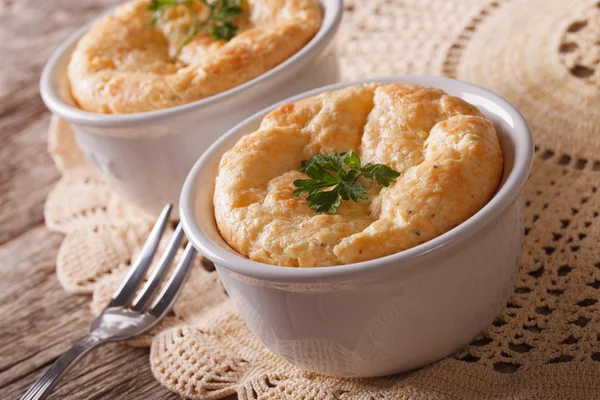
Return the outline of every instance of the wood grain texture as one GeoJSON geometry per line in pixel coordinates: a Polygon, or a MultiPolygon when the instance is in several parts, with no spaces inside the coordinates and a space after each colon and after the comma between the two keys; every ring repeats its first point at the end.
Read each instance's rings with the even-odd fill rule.
{"type": "MultiPolygon", "coordinates": [[[[28,0],[0,1],[0,112],[0,399],[18,399],[26,390],[57,357],[86,334],[92,318],[88,297],[70,296],[61,289],[54,272],[56,255],[63,236],[48,231],[43,225],[43,204],[46,196],[59,175],[46,151],[46,138],[50,115],[39,96],[38,83],[44,63],[59,43],[83,24],[117,1],[113,0],[59,1],[28,0]]],[[[148,350],[130,348],[117,343],[94,350],[72,369],[55,390],[49,399],[175,399],[179,397],[161,387],[151,374],[148,359],[148,350]]]]}
{"type": "MultiPolygon", "coordinates": [[[[74,369],[70,370],[48,399],[52,400],[65,399],[117,399],[138,400],[179,399],[180,397],[164,388],[152,376],[147,358],[148,354],[147,350],[130,348],[117,344],[111,344],[96,350],[80,361],[74,369]]],[[[0,398],[13,399],[19,398],[38,377],[42,370],[25,375],[19,380],[1,388],[0,393],[0,398]]]]}
{"type": "Polygon", "coordinates": [[[43,221],[42,212],[44,200],[58,174],[47,155],[45,138],[50,116],[40,97],[38,85],[43,66],[59,43],[92,18],[117,1],[113,0],[90,0],[73,2],[68,0],[46,1],[19,0],[1,3],[0,12],[0,52],[2,59],[0,68],[0,244],[5,242],[43,221]]]}
{"type": "MultiPolygon", "coordinates": [[[[41,224],[0,247],[0,277],[0,316],[2,320],[0,327],[0,398],[18,398],[57,357],[86,334],[93,317],[89,309],[89,298],[82,296],[70,296],[62,290],[54,273],[56,252],[61,240],[61,235],[49,232],[41,224]]],[[[120,344],[112,344],[94,350],[70,371],[51,397],[55,399],[115,399],[172,399],[178,397],[160,386],[152,376],[148,361],[148,350],[130,348],[120,344]]]]}

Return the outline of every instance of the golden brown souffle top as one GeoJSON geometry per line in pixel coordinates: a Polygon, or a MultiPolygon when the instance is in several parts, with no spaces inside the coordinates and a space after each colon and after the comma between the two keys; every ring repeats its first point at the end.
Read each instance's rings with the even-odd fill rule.
{"type": "MultiPolygon", "coordinates": [[[[233,88],[257,77],[286,60],[307,44],[320,28],[323,13],[318,0],[245,0],[242,5],[243,13],[236,21],[239,28],[238,34],[229,41],[214,41],[207,32],[200,32],[184,47],[175,60],[171,60],[170,55],[187,34],[191,21],[191,14],[185,6],[177,6],[167,9],[156,25],[151,24],[152,14],[148,9],[149,1],[142,0],[123,4],[115,9],[113,13],[99,20],[80,39],[72,55],[68,69],[68,77],[72,94],[79,107],[90,112],[120,114],[150,111],[177,106],[205,98],[233,88]]],[[[208,12],[201,2],[195,1],[194,6],[200,19],[204,18],[208,12]]]]}
{"type": "Polygon", "coordinates": [[[282,106],[267,115],[256,131],[243,137],[221,158],[214,196],[215,218],[222,237],[233,249],[255,261],[283,266],[308,267],[348,264],[378,258],[411,248],[441,235],[471,217],[492,198],[500,183],[503,169],[503,158],[494,125],[473,106],[440,90],[405,84],[370,84],[352,86],[282,106]],[[358,179],[367,189],[369,199],[358,202],[342,201],[335,215],[318,215],[309,206],[305,196],[295,197],[293,181],[307,177],[296,169],[314,154],[350,150],[356,152],[364,163],[383,163],[402,174],[388,188],[377,185],[372,180],[358,179]]]}

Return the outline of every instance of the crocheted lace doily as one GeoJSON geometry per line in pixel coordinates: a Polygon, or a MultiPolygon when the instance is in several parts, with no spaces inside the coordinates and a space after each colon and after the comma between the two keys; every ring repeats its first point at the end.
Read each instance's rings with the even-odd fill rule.
{"type": "MultiPolygon", "coordinates": [[[[488,399],[583,399],[600,398],[600,196],[600,142],[593,128],[600,126],[598,49],[600,5],[595,1],[521,0],[487,2],[480,0],[453,0],[357,1],[346,1],[345,18],[337,40],[345,79],[379,75],[414,73],[444,74],[477,83],[499,92],[518,105],[532,125],[537,146],[533,170],[525,189],[526,221],[524,254],[515,292],[500,316],[470,345],[443,361],[411,373],[375,379],[338,379],[305,372],[274,356],[250,333],[220,283],[209,261],[199,259],[171,315],[150,333],[127,343],[133,346],[151,346],[150,361],[154,375],[167,388],[191,399],[219,399],[236,393],[240,399],[488,399]]],[[[55,118],[50,128],[49,149],[63,176],[48,197],[45,212],[47,227],[65,234],[57,259],[57,275],[66,291],[92,295],[92,311],[99,312],[121,280],[152,226],[153,220],[122,202],[84,159],[67,124],[55,118]]]]}

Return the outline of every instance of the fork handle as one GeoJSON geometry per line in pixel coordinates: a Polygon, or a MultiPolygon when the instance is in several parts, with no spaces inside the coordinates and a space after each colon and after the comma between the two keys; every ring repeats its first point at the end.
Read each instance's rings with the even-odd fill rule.
{"type": "Polygon", "coordinates": [[[59,357],[52,365],[29,389],[20,400],[36,400],[45,399],[68,369],[78,360],[89,351],[93,348],[101,344],[105,343],[105,341],[93,336],[89,336],[75,344],[66,352],[59,357]]]}

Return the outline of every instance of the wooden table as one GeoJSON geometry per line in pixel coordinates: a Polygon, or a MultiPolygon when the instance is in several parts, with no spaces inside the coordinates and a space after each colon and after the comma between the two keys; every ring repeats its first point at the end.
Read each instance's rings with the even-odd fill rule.
{"type": "MultiPolygon", "coordinates": [[[[48,231],[43,224],[43,205],[45,198],[59,175],[46,151],[46,137],[50,116],[39,95],[38,82],[44,64],[59,42],[116,0],[36,0],[0,0],[0,399],[17,399],[60,354],[85,335],[92,319],[88,297],[69,295],[62,290],[55,275],[55,260],[62,236],[48,231]]],[[[173,399],[180,397],[161,387],[151,374],[147,349],[136,349],[113,343],[95,350],[70,371],[49,398],[56,399],[173,399]]]]}

